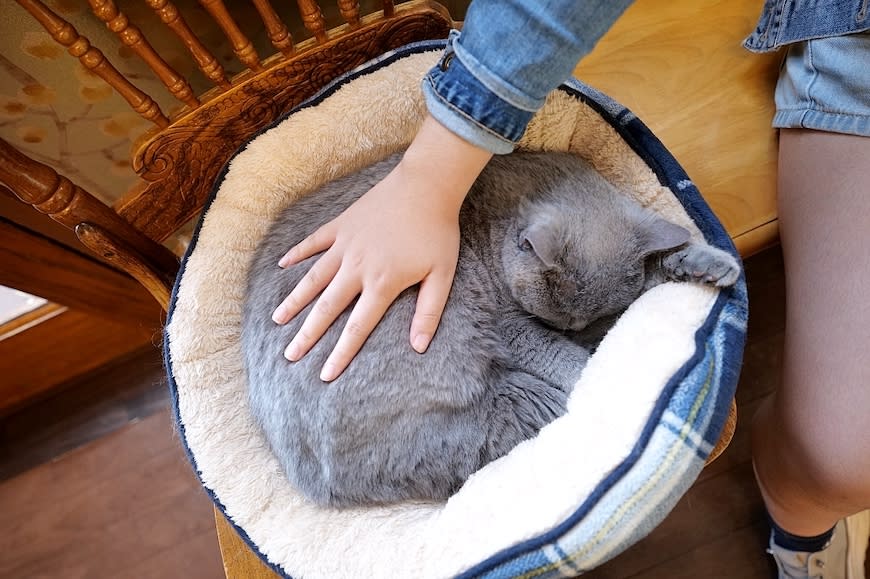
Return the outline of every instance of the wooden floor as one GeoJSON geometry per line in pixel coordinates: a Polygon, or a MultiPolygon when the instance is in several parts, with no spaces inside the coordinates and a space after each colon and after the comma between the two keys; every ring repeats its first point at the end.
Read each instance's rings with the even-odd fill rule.
{"type": "MultiPolygon", "coordinates": [[[[223,576],[209,500],[197,483],[173,431],[158,352],[146,352],[70,388],[55,399],[0,421],[0,512],[4,521],[0,542],[0,578],[210,578],[223,576]]],[[[778,385],[784,317],[784,299],[781,256],[775,248],[750,259],[746,264],[750,289],[751,319],[744,368],[738,390],[739,422],[734,441],[722,456],[706,470],[659,529],[619,557],[586,576],[596,578],[678,578],[757,579],[772,577],[772,566],[764,552],[767,534],[760,499],[752,478],[748,439],[748,422],[760,400],[778,385]]]]}

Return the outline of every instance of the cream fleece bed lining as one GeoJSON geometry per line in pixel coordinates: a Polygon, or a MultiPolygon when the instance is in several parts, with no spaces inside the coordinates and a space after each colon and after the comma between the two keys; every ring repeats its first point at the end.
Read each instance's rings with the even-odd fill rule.
{"type": "MultiPolygon", "coordinates": [[[[393,507],[334,511],[308,505],[288,484],[248,412],[239,338],[242,300],[248,260],[276,214],[295,197],[401,149],[410,141],[425,111],[418,80],[437,61],[437,51],[410,55],[346,84],[318,105],[300,110],[250,143],[232,162],[200,227],[195,248],[186,258],[184,272],[177,287],[167,337],[177,395],[177,412],[183,435],[204,486],[266,559],[292,577],[448,577],[464,571],[504,548],[552,529],[574,512],[584,499],[632,450],[667,382],[696,351],[695,332],[704,324],[719,292],[690,284],[665,284],[645,294],[620,320],[593,357],[569,400],[569,412],[506,456],[480,470],[447,504],[406,504],[393,507]]],[[[612,182],[636,195],[639,200],[700,237],[700,233],[671,192],[598,113],[569,94],[556,91],[533,120],[520,145],[523,149],[571,151],[589,160],[612,182]]]]}

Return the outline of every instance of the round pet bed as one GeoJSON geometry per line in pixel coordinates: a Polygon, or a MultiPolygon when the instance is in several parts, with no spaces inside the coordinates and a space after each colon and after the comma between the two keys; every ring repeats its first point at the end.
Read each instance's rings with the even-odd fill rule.
{"type": "MultiPolygon", "coordinates": [[[[248,260],[272,220],[290,201],[339,176],[356,170],[407,146],[425,112],[419,79],[438,60],[443,41],[414,44],[367,64],[340,79],[255,138],[233,158],[220,177],[183,262],[173,294],[166,332],[167,366],[180,435],[204,488],[254,551],[280,575],[297,578],[380,577],[569,577],[602,564],[648,533],[665,516],[698,475],[723,428],[734,393],[745,338],[746,296],[743,277],[733,288],[720,291],[692,284],[667,283],[646,293],[620,318],[593,356],[569,399],[568,412],[505,456],[481,469],[447,502],[345,510],[322,509],[307,502],[288,484],[248,411],[240,345],[240,320],[248,260]]],[[[650,207],[714,245],[734,253],[729,238],[682,169],[650,131],[628,110],[587,86],[572,81],[551,94],[519,143],[522,149],[571,151],[587,159],[606,177],[650,207]]]]}

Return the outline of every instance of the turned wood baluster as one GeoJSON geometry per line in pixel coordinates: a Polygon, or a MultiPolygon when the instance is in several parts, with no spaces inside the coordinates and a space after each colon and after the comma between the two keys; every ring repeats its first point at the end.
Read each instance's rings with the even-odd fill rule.
{"type": "Polygon", "coordinates": [[[295,53],[295,49],[292,38],[287,29],[267,0],[252,0],[263,21],[267,29],[271,43],[286,56],[291,56],[295,53]]]}
{"type": "Polygon", "coordinates": [[[327,41],[327,35],[325,25],[325,20],[319,6],[315,0],[297,0],[302,20],[305,28],[311,32],[320,43],[327,41]]]}
{"type": "Polygon", "coordinates": [[[91,45],[87,39],[79,34],[73,26],[58,16],[38,0],[15,0],[38,20],[55,41],[66,47],[71,55],[77,57],[83,65],[98,75],[110,85],[144,118],[163,128],[168,126],[169,122],[153,99],[132,84],[106,59],[101,51],[91,45]]]}
{"type": "Polygon", "coordinates": [[[200,104],[186,80],[168,65],[165,61],[154,49],[136,26],[130,23],[127,17],[116,6],[113,0],[88,0],[95,15],[129,47],[150,67],[174,96],[179,100],[194,108],[200,104]]]}
{"type": "Polygon", "coordinates": [[[26,156],[4,140],[0,138],[0,183],[11,191],[22,201],[32,206],[68,228],[75,230],[83,244],[110,263],[132,275],[164,305],[168,300],[168,293],[178,269],[178,260],[169,250],[139,232],[112,210],[89,193],[49,167],[26,156]]]}
{"type": "Polygon", "coordinates": [[[104,228],[90,222],[81,222],[75,228],[75,232],[79,240],[89,249],[117,268],[127,273],[147,289],[164,310],[168,312],[172,287],[179,266],[176,262],[174,270],[166,271],[152,265],[148,258],[123,239],[112,235],[104,228]]]}
{"type": "Polygon", "coordinates": [[[354,0],[338,0],[338,3],[340,14],[352,29],[358,28],[360,24],[359,16],[360,12],[360,6],[358,1],[354,0]]]}
{"type": "Polygon", "coordinates": [[[146,0],[147,4],[156,12],[159,17],[178,37],[186,47],[204,75],[224,90],[231,88],[231,83],[227,80],[224,70],[216,59],[193,33],[175,6],[169,0],[146,0]]]}
{"type": "Polygon", "coordinates": [[[250,40],[244,35],[227,10],[222,0],[199,0],[200,4],[206,9],[221,29],[223,30],[233,47],[233,51],[241,62],[251,70],[257,72],[263,70],[258,56],[250,40]]]}
{"type": "Polygon", "coordinates": [[[384,16],[388,18],[394,16],[395,12],[394,8],[394,4],[392,0],[383,0],[382,4],[383,6],[383,10],[384,16]]]}

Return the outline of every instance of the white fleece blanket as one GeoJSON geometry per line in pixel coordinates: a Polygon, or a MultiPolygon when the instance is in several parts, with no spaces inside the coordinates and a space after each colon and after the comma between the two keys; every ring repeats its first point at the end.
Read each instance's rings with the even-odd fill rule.
{"type": "MultiPolygon", "coordinates": [[[[343,511],[323,509],[308,503],[287,483],[248,411],[240,345],[240,318],[248,260],[273,218],[291,200],[340,175],[349,173],[402,148],[410,141],[425,111],[418,81],[439,56],[437,52],[412,55],[347,84],[317,106],[301,110],[256,139],[234,159],[202,224],[194,250],[188,256],[167,330],[171,368],[177,388],[179,422],[202,481],[233,521],[269,561],[296,578],[445,577],[459,573],[502,549],[554,527],[575,510],[602,479],[627,456],[643,428],[664,385],[695,351],[694,336],[716,299],[717,291],[689,284],[663,284],[640,298],[606,337],[571,395],[568,413],[543,429],[539,435],[475,474],[447,504],[413,504],[343,511]]],[[[555,92],[532,122],[520,146],[526,149],[572,151],[591,161],[607,178],[671,220],[700,235],[674,196],[597,112],[565,93],[555,92]]]]}

